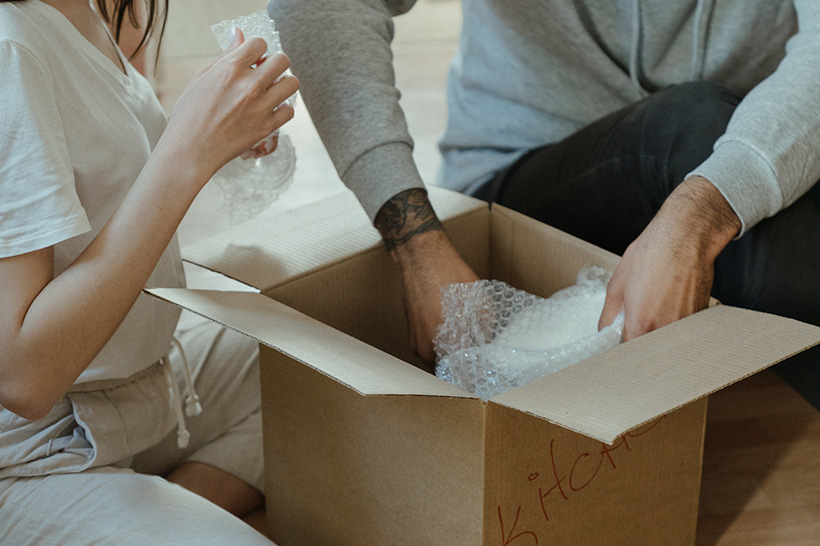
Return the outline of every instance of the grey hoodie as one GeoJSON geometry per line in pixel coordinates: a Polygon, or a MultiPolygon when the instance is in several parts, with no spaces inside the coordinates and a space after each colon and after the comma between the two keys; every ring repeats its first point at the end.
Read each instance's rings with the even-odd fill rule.
{"type": "MultiPolygon", "coordinates": [[[[459,47],[448,78],[448,125],[440,144],[444,160],[439,184],[469,193],[530,149],[558,141],[584,126],[663,87],[699,79],[713,81],[745,96],[710,158],[694,171],[708,179],[720,190],[741,218],[744,232],[764,218],[775,214],[802,196],[820,177],[820,0],[462,0],[464,19],[459,47]]],[[[354,191],[372,219],[387,200],[403,190],[423,185],[411,157],[412,144],[395,90],[390,47],[393,31],[391,17],[409,10],[416,0],[270,0],[268,6],[300,81],[305,102],[343,181],[354,191]]]]}

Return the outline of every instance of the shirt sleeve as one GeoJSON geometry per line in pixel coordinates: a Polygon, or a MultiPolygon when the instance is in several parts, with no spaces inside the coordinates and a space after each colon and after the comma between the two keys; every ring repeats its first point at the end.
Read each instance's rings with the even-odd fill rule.
{"type": "Polygon", "coordinates": [[[300,91],[314,123],[342,180],[355,193],[372,221],[386,200],[407,189],[424,186],[412,157],[413,142],[409,134],[405,117],[399,105],[399,93],[396,88],[391,45],[394,30],[392,16],[404,13],[412,7],[416,0],[269,0],[268,12],[276,22],[284,50],[291,60],[293,73],[300,79],[300,91]]]}
{"type": "Polygon", "coordinates": [[[0,211],[0,257],[14,256],[47,247],[90,230],[89,222],[76,192],[72,166],[69,156],[63,127],[55,96],[55,86],[43,63],[29,50],[15,42],[3,41],[0,45],[0,65],[3,74],[0,80],[0,211]]]}
{"type": "Polygon", "coordinates": [[[794,0],[800,30],[787,43],[786,54],[774,73],[760,83],[741,101],[730,120],[725,134],[716,141],[712,155],[690,174],[703,176],[718,188],[738,215],[742,223],[741,235],[764,218],[773,216],[805,194],[820,178],[820,60],[820,3],[815,0],[794,0]]]}

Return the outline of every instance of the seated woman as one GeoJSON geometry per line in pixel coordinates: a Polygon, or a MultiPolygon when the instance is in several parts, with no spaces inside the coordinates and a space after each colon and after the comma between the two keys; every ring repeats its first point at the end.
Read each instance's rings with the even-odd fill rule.
{"type": "MultiPolygon", "coordinates": [[[[230,51],[197,76],[181,96],[168,121],[149,84],[120,52],[100,12],[116,24],[142,5],[132,0],[115,0],[110,10],[99,10],[87,0],[0,0],[0,355],[0,544],[271,544],[239,518],[261,509],[263,481],[258,365],[255,342],[206,323],[175,333],[178,311],[140,292],[147,285],[172,287],[184,285],[175,231],[195,196],[220,167],[272,133],[293,116],[292,107],[280,105],[299,88],[294,77],[279,78],[289,63],[284,54],[265,58],[266,44],[259,38],[242,43],[238,33],[230,51]],[[180,391],[186,394],[187,420],[180,391]]],[[[166,6],[146,1],[152,24],[165,13],[166,6]]]]}

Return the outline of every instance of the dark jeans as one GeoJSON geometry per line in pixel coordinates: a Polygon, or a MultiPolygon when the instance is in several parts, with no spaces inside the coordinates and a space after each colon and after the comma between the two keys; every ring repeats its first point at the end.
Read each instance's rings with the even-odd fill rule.
{"type": "MultiPolygon", "coordinates": [[[[477,191],[476,196],[512,208],[620,255],[643,230],[678,183],[711,154],[714,142],[723,132],[740,98],[725,88],[706,82],[693,82],[662,90],[639,102],[599,120],[558,143],[533,150],[477,191]]],[[[712,295],[725,304],[773,313],[820,325],[820,184],[816,185],[793,205],[750,229],[743,237],[730,243],[716,261],[712,295]]],[[[820,347],[792,358],[776,367],[776,371],[820,410],[820,347]]]]}

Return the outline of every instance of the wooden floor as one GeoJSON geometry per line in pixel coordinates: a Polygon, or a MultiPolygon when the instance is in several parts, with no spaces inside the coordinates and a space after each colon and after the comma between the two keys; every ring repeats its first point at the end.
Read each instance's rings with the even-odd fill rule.
{"type": "Polygon", "coordinates": [[[820,545],[820,413],[770,370],[749,378],[710,397],[707,423],[697,545],[701,546],[820,545]]]}

